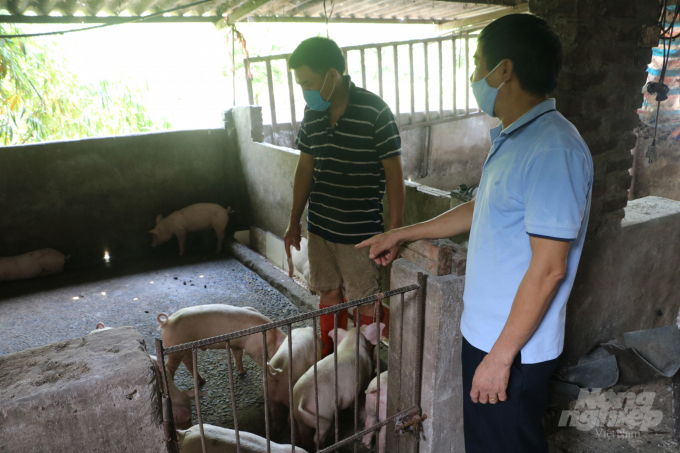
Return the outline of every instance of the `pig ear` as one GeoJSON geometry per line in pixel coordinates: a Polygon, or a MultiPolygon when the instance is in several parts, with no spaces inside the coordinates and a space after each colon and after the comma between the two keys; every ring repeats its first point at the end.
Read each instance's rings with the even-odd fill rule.
{"type": "Polygon", "coordinates": [[[268,362],[267,365],[269,372],[272,376],[275,376],[282,372],[284,370],[275,368],[268,362]]]}
{"type": "Polygon", "coordinates": [[[156,219],[156,224],[160,223],[163,219],[163,216],[160,214],[159,214],[156,219]]]}
{"type": "Polygon", "coordinates": [[[385,323],[380,323],[380,329],[379,334],[376,327],[376,323],[371,323],[373,324],[361,326],[361,332],[365,337],[368,341],[374,345],[377,345],[380,337],[385,326],[385,323]]]}
{"type": "Polygon", "coordinates": [[[96,324],[96,330],[99,330],[105,328],[105,327],[104,323],[100,322],[96,324]]]}
{"type": "Polygon", "coordinates": [[[177,429],[177,437],[178,443],[182,443],[184,439],[185,434],[187,430],[183,430],[177,429]]]}
{"type": "MultiPolygon", "coordinates": [[[[340,328],[337,329],[338,333],[337,335],[338,339],[338,344],[341,343],[346,336],[348,332],[344,329],[340,328]]],[[[334,332],[333,328],[328,334],[332,341],[335,341],[334,332]]]]}
{"type": "Polygon", "coordinates": [[[158,234],[158,230],[157,229],[154,229],[147,231],[152,234],[156,235],[158,234]]]}

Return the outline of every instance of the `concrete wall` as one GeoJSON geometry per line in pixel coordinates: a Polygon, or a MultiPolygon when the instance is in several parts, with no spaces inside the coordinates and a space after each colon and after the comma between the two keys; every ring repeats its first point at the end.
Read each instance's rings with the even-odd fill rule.
{"type": "MultiPolygon", "coordinates": [[[[153,228],[158,214],[166,216],[176,210],[197,202],[213,202],[236,209],[227,231],[244,228],[247,209],[242,192],[242,176],[236,152],[237,147],[225,129],[169,132],[54,142],[1,148],[0,156],[0,256],[14,255],[45,247],[55,248],[70,256],[73,263],[86,263],[101,259],[107,249],[112,258],[144,255],[152,252],[149,230],[153,228]]],[[[169,246],[176,254],[177,246],[174,237],[169,246]]]]}
{"type": "Polygon", "coordinates": [[[639,134],[636,146],[633,151],[634,163],[632,171],[633,181],[629,199],[634,199],[652,196],[662,197],[680,201],[680,142],[673,140],[661,139],[657,138],[657,146],[658,158],[650,164],[645,155],[653,139],[639,134]]]}

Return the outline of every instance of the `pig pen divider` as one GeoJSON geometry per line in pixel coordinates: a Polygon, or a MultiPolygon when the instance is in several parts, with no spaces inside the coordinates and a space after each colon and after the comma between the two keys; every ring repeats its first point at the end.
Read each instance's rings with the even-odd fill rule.
{"type": "MultiPolygon", "coordinates": [[[[292,332],[292,324],[312,319],[313,323],[314,341],[314,357],[317,358],[317,318],[329,314],[334,314],[334,345],[338,347],[338,312],[356,307],[357,313],[355,320],[361,319],[358,315],[360,306],[376,301],[375,320],[379,327],[381,319],[380,307],[384,298],[400,295],[400,303],[404,305],[404,294],[413,291],[417,291],[417,318],[418,358],[416,369],[417,382],[414,390],[416,395],[420,394],[420,372],[423,334],[422,313],[424,298],[424,276],[419,272],[418,283],[337,305],[231,333],[164,348],[161,338],[155,338],[157,362],[163,364],[166,355],[184,351],[191,350],[192,356],[196,411],[200,429],[202,452],[206,453],[205,438],[199,398],[199,383],[197,361],[197,352],[200,347],[226,342],[226,347],[230,390],[237,452],[241,452],[230,345],[231,340],[259,333],[262,333],[263,349],[263,372],[265,427],[267,446],[267,452],[271,453],[268,392],[268,372],[267,363],[269,359],[266,336],[267,331],[287,326],[289,365],[288,380],[291,435],[291,451],[295,453],[295,433],[292,372],[293,363],[292,332]]],[[[419,423],[428,417],[420,411],[420,398],[416,397],[416,404],[358,433],[359,357],[359,342],[361,334],[357,332],[355,350],[355,369],[354,434],[340,441],[338,425],[338,371],[337,354],[334,354],[335,426],[335,443],[320,451],[318,397],[318,384],[317,361],[313,360],[316,416],[316,426],[315,443],[317,453],[330,453],[349,443],[354,443],[354,451],[357,452],[357,442],[368,434],[375,434],[376,440],[378,431],[384,426],[396,419],[397,427],[395,433],[402,434],[408,429],[417,436],[419,423]]],[[[164,366],[160,366],[163,414],[163,422],[168,453],[179,453],[168,384],[168,377],[164,366]]],[[[380,376],[380,328],[377,332],[378,341],[374,351],[376,364],[378,397],[376,401],[376,413],[379,414],[380,376]]]]}

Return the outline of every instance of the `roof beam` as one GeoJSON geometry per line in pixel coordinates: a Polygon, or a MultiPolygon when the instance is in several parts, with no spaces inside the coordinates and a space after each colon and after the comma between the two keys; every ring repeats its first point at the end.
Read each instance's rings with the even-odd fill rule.
{"type": "Polygon", "coordinates": [[[509,7],[502,10],[470,17],[465,19],[455,20],[441,24],[436,27],[436,32],[444,32],[470,26],[492,21],[504,16],[511,14],[525,13],[529,12],[529,3],[525,3],[518,6],[509,7]]]}
{"type": "Polygon", "coordinates": [[[228,24],[234,24],[245,17],[256,12],[260,8],[274,0],[248,0],[242,5],[235,9],[229,14],[228,19],[228,24]]]}
{"type": "Polygon", "coordinates": [[[517,6],[524,3],[527,3],[527,0],[484,0],[486,1],[479,0],[475,1],[463,0],[430,0],[436,3],[458,3],[475,4],[480,5],[482,4],[488,6],[492,5],[507,6],[517,6]]]}
{"type": "MultiPolygon", "coordinates": [[[[341,23],[364,24],[393,24],[416,25],[431,25],[440,23],[439,21],[430,19],[406,19],[382,18],[339,18],[334,16],[328,19],[328,23],[341,23]]],[[[322,17],[292,17],[284,15],[282,16],[247,16],[242,22],[269,22],[292,23],[326,23],[326,18],[322,17]]]]}
{"type": "Polygon", "coordinates": [[[224,18],[216,16],[207,17],[199,16],[183,17],[185,16],[159,16],[146,19],[143,17],[127,17],[111,16],[107,17],[91,16],[28,16],[6,15],[0,15],[0,23],[44,24],[122,24],[137,20],[141,22],[156,23],[214,23],[224,18]]]}

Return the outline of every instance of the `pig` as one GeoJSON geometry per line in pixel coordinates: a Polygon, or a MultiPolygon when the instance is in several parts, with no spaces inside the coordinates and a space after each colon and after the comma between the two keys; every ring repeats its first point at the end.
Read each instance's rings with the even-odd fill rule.
{"type": "MultiPolygon", "coordinates": [[[[194,395],[188,390],[182,391],[176,386],[172,379],[168,379],[169,394],[172,404],[174,421],[176,426],[182,429],[186,429],[192,427],[192,411],[190,398],[194,395]]],[[[149,355],[150,358],[153,363],[159,385],[161,381],[161,376],[157,359],[154,355],[149,355]]],[[[99,322],[94,330],[89,333],[93,333],[113,329],[110,327],[106,327],[104,323],[99,322]]],[[[166,375],[170,374],[166,366],[166,375]]]]}
{"type": "Polygon", "coordinates": [[[226,209],[216,204],[208,203],[197,203],[174,212],[164,219],[162,215],[158,215],[156,219],[156,227],[149,231],[153,236],[152,247],[156,247],[166,242],[171,238],[173,234],[177,237],[179,243],[180,255],[184,254],[185,248],[186,232],[193,232],[213,228],[217,234],[218,242],[216,253],[219,253],[222,249],[225,235],[224,231],[229,220],[229,213],[234,212],[230,206],[226,209]]]}
{"type": "MultiPolygon", "coordinates": [[[[274,432],[281,430],[281,421],[285,419],[287,415],[286,408],[289,408],[289,383],[288,378],[290,370],[288,341],[287,336],[281,346],[268,363],[268,400],[274,432]]],[[[317,355],[314,357],[314,333],[312,327],[305,327],[292,330],[292,340],[293,363],[292,382],[294,386],[302,375],[321,359],[322,355],[323,344],[319,335],[317,335],[317,355]]]]}
{"type": "Polygon", "coordinates": [[[0,281],[7,280],[26,279],[61,272],[67,259],[63,254],[53,249],[45,248],[17,256],[7,257],[0,257],[0,281]]]}
{"type": "MultiPolygon", "coordinates": [[[[164,346],[168,347],[226,334],[272,322],[271,320],[251,307],[236,307],[224,304],[210,304],[184,308],[179,310],[170,316],[164,313],[159,314],[157,318],[164,346]]],[[[264,367],[262,334],[258,333],[235,339],[230,342],[236,368],[242,375],[246,373],[242,363],[243,350],[259,365],[264,367]]],[[[170,354],[166,365],[173,379],[176,371],[180,363],[184,363],[189,372],[193,375],[193,363],[191,351],[183,351],[176,353],[170,354]]],[[[268,359],[273,356],[283,342],[286,336],[279,328],[266,331],[268,359]]],[[[226,348],[226,342],[201,347],[201,349],[222,349],[226,348]]],[[[201,385],[205,384],[205,380],[199,373],[198,378],[201,385]]]]}
{"type": "MultiPolygon", "coordinates": [[[[385,420],[386,416],[387,387],[388,381],[388,370],[380,374],[380,395],[377,394],[377,375],[370,383],[366,391],[365,411],[366,415],[365,426],[365,430],[379,422],[385,420]],[[376,415],[376,401],[379,400],[379,413],[376,415]]],[[[380,430],[378,438],[378,444],[377,453],[385,453],[386,432],[386,428],[384,425],[380,430]]],[[[373,433],[364,436],[363,442],[366,447],[370,449],[373,433]]]]}
{"type": "MultiPolygon", "coordinates": [[[[237,448],[235,431],[227,428],[218,427],[208,424],[203,424],[206,450],[207,453],[237,453],[237,448]]],[[[199,425],[196,425],[187,430],[177,430],[178,443],[180,453],[202,453],[202,445],[199,425]]],[[[241,453],[267,453],[267,443],[266,439],[251,433],[239,431],[239,437],[241,448],[241,453]]],[[[293,448],[289,445],[283,445],[271,442],[271,453],[290,453],[293,448]]],[[[295,453],[307,453],[306,451],[296,446],[295,453]]]]}
{"type": "Polygon", "coordinates": [[[303,277],[308,286],[309,285],[310,277],[309,261],[308,257],[307,240],[306,238],[301,238],[299,251],[293,247],[291,247],[291,258],[288,263],[289,267],[289,278],[293,276],[295,270],[297,270],[303,277]]]}
{"type": "MultiPolygon", "coordinates": [[[[362,325],[359,333],[355,327],[348,331],[338,328],[338,336],[337,355],[339,380],[338,385],[338,406],[340,410],[347,408],[354,402],[355,396],[356,356],[356,335],[362,335],[359,339],[359,386],[361,390],[365,389],[371,379],[372,371],[372,354],[374,346],[378,343],[384,324],[380,323],[380,328],[375,324],[362,325]]],[[[294,388],[294,416],[301,441],[301,445],[312,445],[316,436],[312,436],[312,430],[316,428],[316,411],[314,376],[314,371],[311,367],[298,381],[294,388]]],[[[319,441],[322,444],[334,418],[335,404],[334,375],[334,354],[330,354],[318,363],[319,441]]],[[[334,339],[334,334],[332,330],[328,335],[334,339]]]]}

